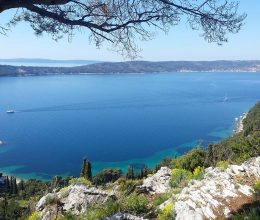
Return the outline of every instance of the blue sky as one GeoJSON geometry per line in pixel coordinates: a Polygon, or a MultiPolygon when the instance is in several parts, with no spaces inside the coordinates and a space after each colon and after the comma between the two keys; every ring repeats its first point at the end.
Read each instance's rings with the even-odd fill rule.
{"type": "MultiPolygon", "coordinates": [[[[229,36],[229,42],[221,46],[211,43],[207,43],[204,39],[200,37],[201,31],[192,31],[184,20],[180,25],[172,27],[170,31],[167,35],[159,31],[153,40],[146,42],[137,42],[142,50],[139,59],[156,61],[159,60],[218,60],[222,59],[229,60],[243,60],[256,59],[260,60],[260,0],[241,0],[240,5],[240,11],[247,13],[248,16],[242,29],[238,34],[229,36]]],[[[65,38],[57,42],[53,41],[46,33],[43,37],[36,37],[33,33],[28,24],[19,24],[9,32],[7,36],[0,35],[0,58],[39,58],[62,59],[86,59],[93,60],[122,61],[126,59],[116,53],[107,49],[107,45],[103,45],[100,49],[96,49],[95,46],[88,41],[88,32],[82,33],[77,33],[71,43],[65,38]]],[[[6,22],[12,12],[0,13],[0,23],[2,24],[6,22]]]]}

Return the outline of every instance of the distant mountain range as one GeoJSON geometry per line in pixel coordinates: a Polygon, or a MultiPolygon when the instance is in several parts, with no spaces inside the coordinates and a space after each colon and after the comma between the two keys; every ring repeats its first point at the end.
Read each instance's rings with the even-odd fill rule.
{"type": "Polygon", "coordinates": [[[0,76],[11,76],[42,75],[59,75],[64,74],[68,75],[73,74],[114,74],[149,73],[155,73],[182,72],[260,72],[260,60],[240,61],[223,61],[165,61],[159,62],[139,61],[117,62],[107,62],[95,63],[87,65],[71,67],[44,67],[26,66],[22,66],[0,65],[0,76]]]}
{"type": "Polygon", "coordinates": [[[96,63],[102,62],[101,61],[91,60],[54,60],[50,59],[32,58],[17,58],[13,59],[0,59],[0,63],[3,64],[9,64],[13,65],[14,63],[16,64],[25,65],[29,64],[27,63],[40,65],[42,64],[47,65],[48,63],[51,67],[52,66],[56,64],[71,64],[82,65],[86,65],[96,63]]]}

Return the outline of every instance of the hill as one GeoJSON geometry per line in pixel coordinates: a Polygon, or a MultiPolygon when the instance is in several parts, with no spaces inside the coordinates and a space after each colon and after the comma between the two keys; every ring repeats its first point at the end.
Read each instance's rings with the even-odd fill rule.
{"type": "Polygon", "coordinates": [[[14,76],[41,75],[82,74],[120,74],[141,73],[182,72],[260,72],[260,61],[255,61],[250,61],[164,61],[160,62],[140,61],[116,62],[112,62],[96,63],[87,65],[72,67],[44,67],[26,66],[22,66],[0,65],[0,76],[14,76]]]}

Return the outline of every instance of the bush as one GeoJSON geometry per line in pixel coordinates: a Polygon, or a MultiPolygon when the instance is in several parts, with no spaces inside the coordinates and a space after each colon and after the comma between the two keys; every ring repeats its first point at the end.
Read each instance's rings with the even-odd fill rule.
{"type": "Polygon", "coordinates": [[[193,178],[199,180],[203,178],[205,171],[205,169],[199,166],[193,171],[193,178]]]}
{"type": "Polygon", "coordinates": [[[173,208],[173,204],[170,204],[170,203],[166,205],[163,209],[158,215],[158,219],[161,220],[170,220],[174,219],[173,208]]]}
{"type": "Polygon", "coordinates": [[[227,169],[229,165],[230,164],[226,161],[219,161],[216,166],[219,168],[220,168],[221,171],[223,171],[227,169]]]}
{"type": "Polygon", "coordinates": [[[74,178],[70,180],[69,179],[69,184],[76,185],[81,185],[79,184],[88,185],[92,185],[91,181],[83,177],[78,177],[80,178],[74,178]]]}
{"type": "Polygon", "coordinates": [[[119,207],[118,203],[112,200],[110,200],[104,204],[100,205],[101,204],[95,205],[91,207],[81,216],[76,218],[78,220],[86,220],[84,219],[90,220],[105,219],[103,218],[108,217],[112,215],[117,212],[118,212],[119,208],[119,207]]]}
{"type": "Polygon", "coordinates": [[[157,207],[166,201],[170,198],[170,195],[168,194],[161,194],[157,195],[153,201],[153,209],[157,209],[157,207]]]}
{"type": "Polygon", "coordinates": [[[174,169],[173,168],[172,173],[170,180],[170,186],[174,188],[179,187],[184,187],[193,176],[191,172],[187,170],[183,169],[174,169]]]}
{"type": "Polygon", "coordinates": [[[60,188],[59,194],[60,192],[60,197],[63,198],[67,197],[69,195],[68,188],[69,187],[65,187],[61,189],[60,188]]]}
{"type": "Polygon", "coordinates": [[[128,180],[121,178],[118,180],[119,186],[119,190],[123,192],[128,195],[129,194],[133,192],[136,188],[137,186],[142,185],[143,180],[128,180]]]}
{"type": "Polygon", "coordinates": [[[244,135],[246,136],[253,133],[255,131],[260,129],[260,119],[259,121],[260,115],[260,102],[258,102],[248,113],[246,118],[244,119],[243,123],[244,135]]]}
{"type": "Polygon", "coordinates": [[[28,220],[40,220],[40,216],[38,212],[36,211],[34,211],[28,218],[28,220]]]}
{"type": "Polygon", "coordinates": [[[259,206],[257,207],[253,207],[243,211],[244,212],[238,213],[237,213],[233,216],[232,220],[259,220],[260,218],[260,208],[259,206]]]}
{"type": "Polygon", "coordinates": [[[199,166],[202,167],[204,166],[205,161],[206,151],[201,148],[195,148],[193,149],[184,155],[181,156],[177,158],[173,159],[171,164],[173,168],[185,169],[186,170],[193,172],[195,168],[199,166]]]}
{"type": "Polygon", "coordinates": [[[47,194],[45,200],[45,204],[47,205],[51,205],[56,203],[57,201],[57,197],[55,195],[51,194],[47,194]]]}
{"type": "Polygon", "coordinates": [[[254,191],[254,193],[257,199],[260,199],[260,180],[258,180],[253,187],[254,191]]]}
{"type": "Polygon", "coordinates": [[[134,214],[138,214],[147,212],[148,208],[147,210],[148,201],[147,199],[144,195],[140,194],[139,196],[136,192],[134,192],[127,197],[122,199],[121,204],[122,211],[123,210],[134,214]]]}
{"type": "Polygon", "coordinates": [[[120,178],[122,174],[122,171],[119,169],[105,169],[97,173],[93,179],[94,184],[100,185],[101,184],[105,184],[109,182],[114,182],[120,178]]]}

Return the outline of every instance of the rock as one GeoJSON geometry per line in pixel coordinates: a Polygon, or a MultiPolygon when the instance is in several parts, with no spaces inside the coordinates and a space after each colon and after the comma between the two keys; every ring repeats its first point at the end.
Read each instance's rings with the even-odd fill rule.
{"type": "Polygon", "coordinates": [[[167,167],[162,167],[161,169],[156,172],[158,173],[156,173],[150,177],[146,178],[143,182],[143,185],[139,186],[138,189],[142,192],[147,192],[152,194],[156,194],[165,193],[169,190],[169,182],[171,174],[171,169],[167,167]]]}
{"type": "Polygon", "coordinates": [[[231,217],[231,212],[248,202],[252,196],[253,192],[252,185],[256,180],[260,178],[260,157],[252,158],[240,165],[229,165],[227,169],[223,171],[218,168],[207,168],[203,179],[199,181],[197,180],[191,180],[188,186],[183,189],[180,194],[175,196],[176,201],[174,205],[174,212],[176,216],[176,220],[187,220],[191,219],[195,220],[210,219],[222,219],[231,217]]]}
{"type": "Polygon", "coordinates": [[[41,219],[45,220],[54,219],[57,212],[57,203],[49,204],[46,202],[48,197],[52,197],[59,201],[60,207],[63,211],[67,212],[68,211],[75,215],[78,215],[84,213],[90,205],[97,204],[102,204],[106,202],[110,198],[114,198],[114,194],[106,192],[107,191],[100,190],[92,186],[80,184],[78,185],[71,185],[61,190],[57,193],[50,193],[40,199],[36,206],[36,210],[40,212],[41,219]]]}
{"type": "Polygon", "coordinates": [[[145,219],[144,218],[135,216],[128,213],[116,213],[116,214],[110,217],[106,218],[106,220],[147,220],[145,219]]]}
{"type": "Polygon", "coordinates": [[[47,205],[46,202],[47,198],[50,197],[54,197],[52,198],[56,197],[56,194],[52,193],[48,193],[48,194],[42,197],[36,205],[36,209],[39,211],[43,210],[46,205],[47,205]]]}

